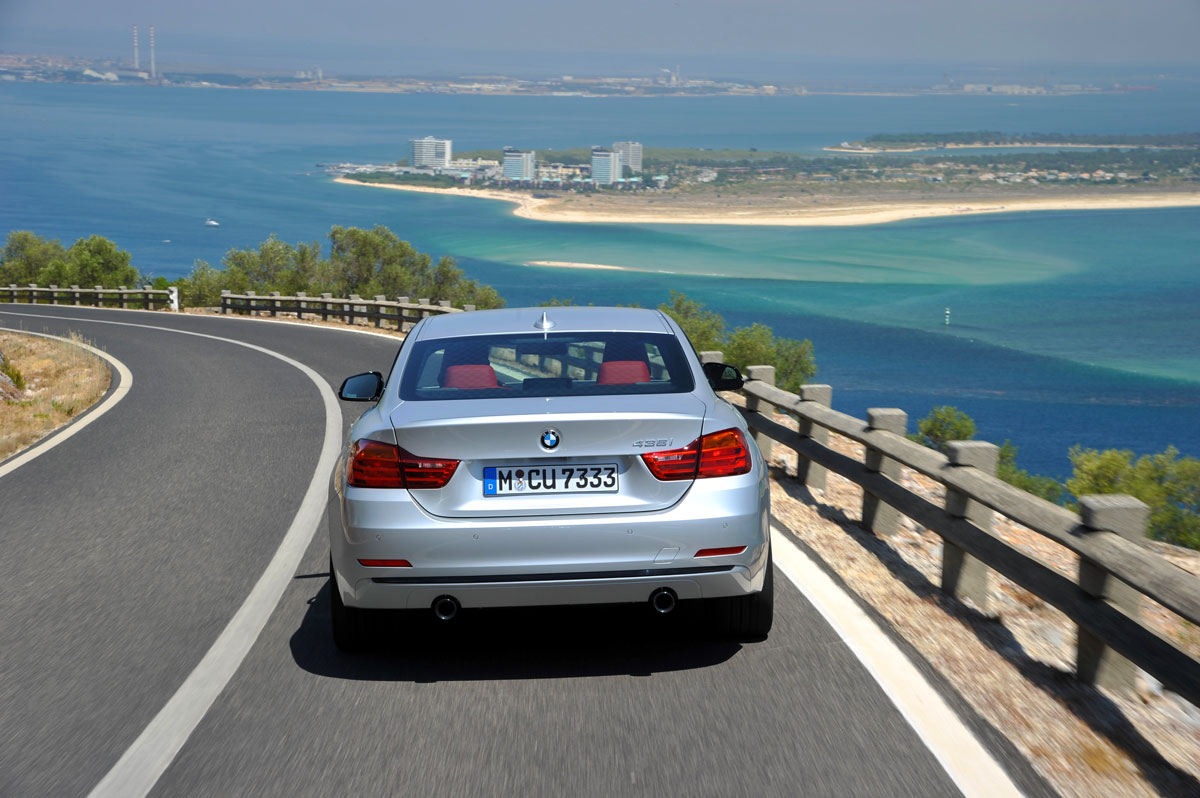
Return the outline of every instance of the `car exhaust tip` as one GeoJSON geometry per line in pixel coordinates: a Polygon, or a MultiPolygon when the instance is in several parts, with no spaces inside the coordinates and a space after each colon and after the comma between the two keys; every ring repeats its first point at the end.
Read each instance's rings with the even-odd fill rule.
{"type": "Polygon", "coordinates": [[[676,607],[677,597],[674,591],[669,588],[662,587],[657,589],[651,593],[649,601],[651,607],[657,614],[664,615],[669,613],[676,607]]]}
{"type": "Polygon", "coordinates": [[[452,596],[444,595],[435,599],[432,603],[431,608],[434,614],[439,620],[446,621],[452,620],[458,613],[461,607],[459,601],[452,596]]]}

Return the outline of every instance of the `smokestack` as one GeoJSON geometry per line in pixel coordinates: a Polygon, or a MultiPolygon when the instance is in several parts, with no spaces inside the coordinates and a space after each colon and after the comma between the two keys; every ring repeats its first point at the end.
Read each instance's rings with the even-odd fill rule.
{"type": "Polygon", "coordinates": [[[133,37],[133,66],[135,72],[140,70],[138,35],[138,26],[134,24],[132,29],[133,37]]]}
{"type": "Polygon", "coordinates": [[[150,63],[150,72],[152,80],[157,78],[155,56],[155,34],[154,27],[152,24],[149,28],[150,63]]]}

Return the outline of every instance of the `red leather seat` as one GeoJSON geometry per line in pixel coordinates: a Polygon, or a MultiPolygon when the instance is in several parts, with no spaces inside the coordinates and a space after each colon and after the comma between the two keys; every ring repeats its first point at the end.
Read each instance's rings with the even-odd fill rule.
{"type": "Polygon", "coordinates": [[[601,363],[598,374],[597,383],[606,385],[619,384],[631,384],[650,381],[650,375],[647,363],[639,360],[630,360],[626,361],[612,361],[601,363]]]}
{"type": "Polygon", "coordinates": [[[450,366],[446,369],[442,387],[470,390],[479,390],[500,387],[493,366],[486,364],[466,364],[450,366]]]}

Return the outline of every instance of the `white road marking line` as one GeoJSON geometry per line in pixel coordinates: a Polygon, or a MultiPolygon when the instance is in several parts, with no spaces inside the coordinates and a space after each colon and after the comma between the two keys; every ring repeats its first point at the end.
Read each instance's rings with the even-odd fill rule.
{"type": "Polygon", "coordinates": [[[51,433],[0,467],[0,478],[57,446],[76,434],[110,410],[127,395],[132,385],[132,374],[124,364],[114,357],[92,346],[59,336],[22,330],[12,330],[12,332],[37,336],[57,340],[80,347],[105,360],[114,368],[118,377],[118,384],[101,403],[89,409],[66,427],[51,433]]]}
{"type": "Polygon", "coordinates": [[[772,547],[775,564],[825,618],[876,681],[966,798],[997,798],[1023,795],[1005,771],[918,670],[865,612],[796,545],[772,525],[772,547]]]}
{"type": "Polygon", "coordinates": [[[10,314],[51,319],[135,327],[201,337],[242,346],[276,358],[302,371],[316,386],[325,406],[325,428],[321,453],[309,487],[288,530],[267,567],[244,602],[198,664],[175,693],[90,794],[91,798],[141,798],[150,792],[239,667],[257,639],[295,573],[325,511],[329,480],[341,443],[341,412],[331,388],[315,370],[278,352],[238,340],[172,328],[123,322],[31,314],[10,314]]]}

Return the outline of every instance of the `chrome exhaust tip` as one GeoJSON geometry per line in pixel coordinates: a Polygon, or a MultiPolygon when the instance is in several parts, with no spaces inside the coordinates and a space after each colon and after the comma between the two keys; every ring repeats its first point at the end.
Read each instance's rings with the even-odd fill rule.
{"type": "Polygon", "coordinates": [[[650,594],[649,601],[650,605],[655,612],[661,615],[669,614],[675,607],[677,600],[675,592],[669,588],[663,587],[657,589],[650,594]]]}
{"type": "Polygon", "coordinates": [[[460,602],[452,596],[448,595],[443,595],[435,599],[432,603],[431,608],[434,614],[439,620],[446,621],[452,620],[457,614],[460,609],[460,602]]]}

